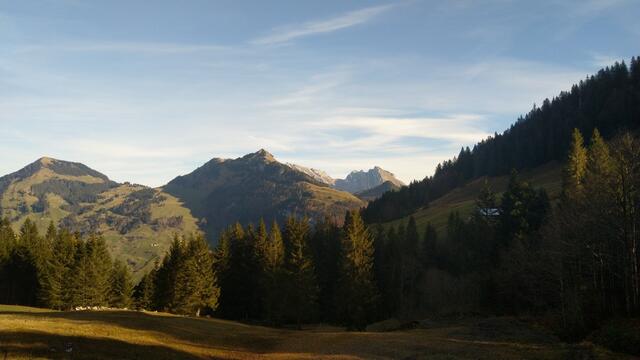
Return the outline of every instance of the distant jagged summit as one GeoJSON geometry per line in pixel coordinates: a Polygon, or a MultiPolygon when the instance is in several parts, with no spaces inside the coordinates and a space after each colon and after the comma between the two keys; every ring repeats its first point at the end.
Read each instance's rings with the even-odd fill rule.
{"type": "Polygon", "coordinates": [[[378,166],[373,167],[375,168],[365,171],[361,170],[357,171],[353,171],[344,179],[336,179],[334,187],[337,189],[354,193],[358,193],[372,189],[388,182],[398,187],[401,187],[405,185],[403,182],[396,178],[394,174],[385,170],[378,166]]]}
{"type": "Polygon", "coordinates": [[[286,165],[293,169],[304,173],[316,180],[338,190],[345,191],[356,194],[379,187],[388,181],[392,186],[381,187],[378,191],[385,189],[396,189],[404,186],[404,183],[396,178],[394,174],[377,166],[367,171],[353,171],[344,179],[335,179],[330,176],[324,171],[295,164],[287,163],[286,165]]]}

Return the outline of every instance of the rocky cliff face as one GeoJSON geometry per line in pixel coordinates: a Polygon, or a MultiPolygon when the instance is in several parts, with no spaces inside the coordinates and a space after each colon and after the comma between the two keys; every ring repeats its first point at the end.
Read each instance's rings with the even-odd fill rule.
{"type": "Polygon", "coordinates": [[[318,169],[310,168],[295,164],[287,163],[286,165],[297,171],[302,172],[306,174],[315,180],[319,182],[332,186],[335,184],[335,180],[324,171],[318,169]]]}
{"type": "Polygon", "coordinates": [[[352,193],[357,193],[369,190],[379,186],[386,182],[389,182],[399,187],[404,186],[404,183],[399,180],[390,172],[389,172],[377,166],[367,171],[353,171],[344,179],[339,179],[335,181],[334,188],[352,193]]]}
{"type": "Polygon", "coordinates": [[[335,189],[355,194],[378,188],[376,193],[386,189],[391,190],[404,186],[403,182],[396,178],[394,174],[383,169],[377,166],[367,171],[353,171],[344,179],[334,179],[325,172],[321,170],[288,163],[287,165],[293,169],[306,174],[315,180],[330,186],[335,189]],[[386,186],[382,187],[380,186],[388,182],[390,183],[386,186]]]}

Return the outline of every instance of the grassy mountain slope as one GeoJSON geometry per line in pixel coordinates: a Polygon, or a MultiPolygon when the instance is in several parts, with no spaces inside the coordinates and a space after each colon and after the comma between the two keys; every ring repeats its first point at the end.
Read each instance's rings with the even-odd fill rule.
{"type": "Polygon", "coordinates": [[[386,181],[381,184],[377,186],[367,190],[356,193],[355,195],[359,198],[365,201],[371,201],[377,199],[385,193],[391,191],[395,191],[401,188],[403,186],[391,181],[386,181]]]}
{"type": "Polygon", "coordinates": [[[631,357],[612,353],[588,343],[572,345],[561,343],[556,338],[515,319],[499,318],[480,320],[430,321],[428,328],[380,333],[366,332],[347,332],[339,328],[320,327],[301,331],[268,328],[215,319],[190,318],[166,314],[123,311],[95,312],[47,312],[42,310],[22,307],[6,307],[0,305],[0,355],[13,359],[51,358],[56,359],[209,359],[390,359],[626,359],[631,357]]]}
{"type": "MultiPolygon", "coordinates": [[[[500,194],[506,190],[509,176],[500,176],[496,177],[481,177],[450,191],[443,196],[430,203],[428,207],[420,209],[408,216],[386,223],[390,225],[396,225],[402,223],[406,224],[410,216],[414,217],[421,232],[429,222],[435,227],[441,236],[445,235],[448,216],[453,211],[458,211],[463,218],[467,218],[471,213],[477,198],[486,182],[493,191],[500,194]]],[[[562,177],[562,165],[557,162],[551,162],[534,169],[524,171],[518,175],[523,180],[528,182],[535,187],[543,187],[547,192],[552,202],[560,196],[562,177]]]]}
{"type": "Polygon", "coordinates": [[[217,234],[226,227],[238,221],[244,224],[251,222],[256,223],[261,217],[270,222],[273,218],[280,221],[292,213],[299,216],[306,215],[313,219],[328,215],[337,219],[341,219],[346,210],[359,208],[364,205],[362,201],[351,194],[333,189],[327,185],[317,181],[307,174],[277,161],[267,151],[262,150],[236,159],[213,159],[191,173],[176,178],[163,187],[164,191],[183,201],[196,217],[203,219],[202,225],[212,242],[217,241],[217,234]]]}
{"type": "Polygon", "coordinates": [[[82,233],[97,232],[104,236],[113,256],[126,261],[137,275],[153,266],[154,260],[164,255],[174,234],[199,231],[196,220],[186,208],[174,197],[159,190],[133,184],[119,184],[109,180],[106,176],[81,164],[46,158],[42,158],[17,172],[0,178],[0,216],[9,218],[17,231],[25,219],[29,218],[36,223],[41,233],[45,232],[47,227],[51,221],[82,233]]]}

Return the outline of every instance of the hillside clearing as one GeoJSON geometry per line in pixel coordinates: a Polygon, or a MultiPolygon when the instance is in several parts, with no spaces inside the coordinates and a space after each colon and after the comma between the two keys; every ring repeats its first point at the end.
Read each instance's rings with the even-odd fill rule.
{"type": "Polygon", "coordinates": [[[166,314],[125,311],[85,312],[49,312],[45,310],[10,306],[0,306],[0,358],[13,359],[41,358],[62,359],[234,359],[495,359],[553,359],[576,358],[607,359],[628,358],[607,352],[590,344],[568,345],[559,342],[553,337],[528,327],[513,319],[504,318],[460,321],[434,324],[427,329],[408,330],[385,333],[368,333],[346,332],[336,328],[316,327],[301,331],[269,328],[216,319],[201,319],[182,317],[166,314]]]}
{"type": "MultiPolygon", "coordinates": [[[[469,216],[475,204],[476,199],[483,188],[486,182],[491,189],[498,194],[502,193],[506,190],[509,179],[509,176],[502,176],[498,177],[483,177],[472,181],[451,191],[430,203],[428,207],[418,210],[412,215],[415,219],[418,226],[421,231],[430,223],[436,228],[439,234],[445,234],[448,216],[452,212],[457,211],[465,218],[469,216]]],[[[529,183],[536,188],[541,187],[546,190],[552,203],[560,195],[562,178],[562,165],[556,162],[551,162],[534,169],[524,171],[518,175],[523,180],[529,183]]],[[[385,224],[396,226],[399,224],[406,224],[408,221],[408,216],[385,224]]]]}

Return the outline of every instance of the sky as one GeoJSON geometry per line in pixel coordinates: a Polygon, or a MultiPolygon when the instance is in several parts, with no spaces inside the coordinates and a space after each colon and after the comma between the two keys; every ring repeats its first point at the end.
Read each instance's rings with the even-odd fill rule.
{"type": "Polygon", "coordinates": [[[178,0],[0,0],[0,175],[13,172],[43,156],[84,163],[114,179],[158,187],[216,157],[235,158],[265,147],[279,160],[324,170],[334,177],[344,177],[349,171],[381,166],[407,182],[431,175],[437,163],[457,155],[462,146],[470,146],[495,132],[502,132],[519,116],[605,66],[640,55],[640,0],[547,0],[541,1],[489,0],[308,1],[178,0]]]}

